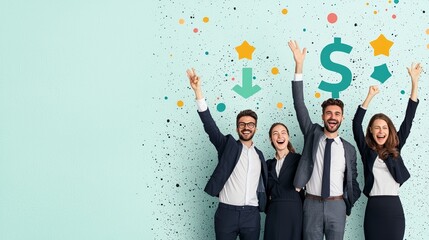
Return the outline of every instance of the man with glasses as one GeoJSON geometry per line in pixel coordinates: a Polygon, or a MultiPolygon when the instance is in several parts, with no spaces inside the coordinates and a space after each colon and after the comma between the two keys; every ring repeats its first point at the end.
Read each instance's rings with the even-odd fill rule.
{"type": "Polygon", "coordinates": [[[294,185],[298,191],[305,187],[306,195],[303,207],[303,234],[304,240],[324,240],[332,240],[343,239],[346,220],[346,215],[350,215],[352,206],[360,196],[361,192],[357,181],[356,150],[351,144],[339,136],[338,131],[343,119],[343,109],[344,105],[341,100],[330,98],[322,103],[322,114],[323,126],[312,122],[304,101],[302,69],[306,53],[306,47],[301,51],[296,41],[289,41],[289,46],[293,54],[295,62],[295,79],[292,83],[292,90],[295,109],[300,128],[304,136],[304,146],[301,159],[294,180],[294,185]]]}
{"type": "Polygon", "coordinates": [[[239,141],[235,140],[231,134],[225,135],[221,133],[211,115],[202,94],[200,77],[196,75],[194,68],[186,71],[191,87],[195,93],[198,109],[198,113],[203,123],[205,132],[208,134],[210,140],[215,147],[218,153],[218,163],[204,190],[210,195],[219,197],[219,204],[214,218],[216,239],[221,240],[235,240],[238,236],[243,240],[258,240],[260,235],[260,215],[259,211],[264,211],[266,202],[265,188],[267,179],[267,167],[262,152],[254,146],[252,139],[256,131],[257,121],[257,114],[251,110],[245,110],[240,112],[237,116],[236,120],[237,132],[239,136],[239,141]]]}

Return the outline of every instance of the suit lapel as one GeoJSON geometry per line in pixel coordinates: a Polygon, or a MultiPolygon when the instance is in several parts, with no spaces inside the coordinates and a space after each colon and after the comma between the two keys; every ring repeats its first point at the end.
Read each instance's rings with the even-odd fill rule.
{"type": "Polygon", "coordinates": [[[320,129],[320,131],[315,131],[313,142],[313,147],[312,152],[313,162],[314,162],[316,158],[316,154],[319,146],[320,138],[324,135],[323,128],[322,126],[320,129]]]}

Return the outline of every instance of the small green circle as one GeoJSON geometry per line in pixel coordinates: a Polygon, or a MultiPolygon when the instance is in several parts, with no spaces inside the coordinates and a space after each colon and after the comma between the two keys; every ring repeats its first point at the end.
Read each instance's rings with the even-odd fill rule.
{"type": "Polygon", "coordinates": [[[226,107],[227,106],[223,103],[219,103],[217,106],[217,108],[218,112],[222,112],[225,111],[226,107]]]}

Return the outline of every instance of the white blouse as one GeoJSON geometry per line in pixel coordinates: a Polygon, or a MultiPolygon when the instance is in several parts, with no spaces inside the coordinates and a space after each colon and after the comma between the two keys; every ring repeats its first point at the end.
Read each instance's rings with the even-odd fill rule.
{"type": "Polygon", "coordinates": [[[374,163],[373,170],[374,179],[374,183],[372,188],[369,194],[371,196],[379,196],[383,195],[394,196],[398,196],[399,194],[399,190],[400,184],[395,181],[388,169],[384,161],[378,157],[377,157],[374,163]]]}

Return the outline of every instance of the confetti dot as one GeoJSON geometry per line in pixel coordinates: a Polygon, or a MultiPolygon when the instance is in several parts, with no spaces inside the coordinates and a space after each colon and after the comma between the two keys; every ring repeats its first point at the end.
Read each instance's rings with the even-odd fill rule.
{"type": "Polygon", "coordinates": [[[401,90],[401,94],[405,94],[405,90],[401,90]]]}
{"type": "Polygon", "coordinates": [[[322,95],[318,92],[316,92],[314,96],[316,97],[314,98],[320,98],[321,96],[322,95]]]}
{"type": "Polygon", "coordinates": [[[225,111],[226,107],[227,106],[223,103],[219,103],[217,106],[217,111],[219,112],[221,112],[225,111]]]}
{"type": "Polygon", "coordinates": [[[283,109],[283,103],[279,102],[277,104],[277,108],[281,109],[282,107],[283,109]]]}
{"type": "Polygon", "coordinates": [[[165,96],[164,99],[167,100],[168,100],[168,96],[165,96]]]}
{"type": "Polygon", "coordinates": [[[233,81],[236,79],[233,77],[230,79],[233,81]]]}
{"type": "Polygon", "coordinates": [[[182,100],[178,100],[180,101],[177,101],[177,106],[179,107],[183,107],[184,106],[184,102],[182,100]]]}
{"type": "Polygon", "coordinates": [[[199,31],[198,28],[194,28],[193,31],[195,33],[197,33],[199,31]]]}
{"type": "Polygon", "coordinates": [[[277,67],[273,67],[271,70],[271,72],[273,75],[277,75],[279,73],[279,69],[277,67]]]}
{"type": "Polygon", "coordinates": [[[204,17],[203,20],[204,24],[205,23],[209,22],[209,18],[208,17],[204,17]]]}
{"type": "Polygon", "coordinates": [[[289,12],[288,11],[285,7],[283,10],[282,8],[282,14],[285,15],[289,12]]]}
{"type": "Polygon", "coordinates": [[[397,4],[399,3],[399,0],[394,0],[394,3],[397,4]]]}
{"type": "Polygon", "coordinates": [[[253,76],[254,81],[256,78],[256,76],[253,76]]]}
{"type": "Polygon", "coordinates": [[[227,72],[225,75],[226,76],[228,76],[227,72]]]}
{"type": "Polygon", "coordinates": [[[205,55],[209,55],[209,52],[207,51],[206,50],[205,55]]]}
{"type": "Polygon", "coordinates": [[[394,14],[392,15],[392,19],[396,19],[397,16],[394,14]]]}
{"type": "Polygon", "coordinates": [[[336,22],[338,18],[336,14],[335,13],[331,13],[329,14],[328,14],[327,18],[328,22],[332,24],[336,22]]]}
{"type": "Polygon", "coordinates": [[[306,28],[303,28],[303,32],[306,32],[306,28]]]}
{"type": "Polygon", "coordinates": [[[182,18],[180,19],[179,20],[179,24],[183,25],[185,22],[186,21],[182,18]]]}

